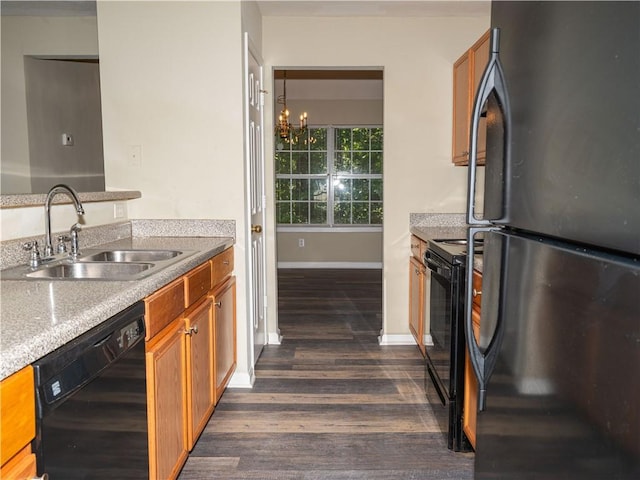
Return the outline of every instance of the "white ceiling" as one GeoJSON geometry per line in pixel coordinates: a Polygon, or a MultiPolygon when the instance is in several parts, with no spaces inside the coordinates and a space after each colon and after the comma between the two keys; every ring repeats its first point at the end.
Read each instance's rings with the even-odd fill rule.
{"type": "MultiPolygon", "coordinates": [[[[490,0],[388,0],[384,1],[368,0],[256,0],[263,16],[387,16],[400,17],[431,16],[475,16],[490,15],[490,0]]],[[[96,15],[96,0],[46,0],[42,1],[30,0],[2,0],[0,8],[2,15],[36,15],[69,16],[96,15]]],[[[220,0],[199,0],[203,1],[222,1],[220,0]]]]}
{"type": "Polygon", "coordinates": [[[256,0],[263,16],[367,16],[420,17],[465,16],[485,16],[490,14],[490,0],[415,0],[411,1],[397,0],[378,1],[374,0],[288,0],[281,1],[268,0],[256,0]]]}

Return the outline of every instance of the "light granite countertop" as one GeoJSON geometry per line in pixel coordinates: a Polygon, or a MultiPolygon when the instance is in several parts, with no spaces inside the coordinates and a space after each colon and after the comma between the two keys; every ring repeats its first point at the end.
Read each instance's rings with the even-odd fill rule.
{"type": "Polygon", "coordinates": [[[0,380],[74,339],[210,258],[234,245],[234,236],[187,237],[171,236],[138,237],[134,236],[95,246],[91,248],[146,249],[173,249],[194,252],[183,259],[148,277],[133,281],[107,281],[85,280],[72,281],[54,280],[1,280],[0,285],[0,380]]]}
{"type": "MultiPolygon", "coordinates": [[[[410,233],[426,242],[431,239],[464,239],[467,235],[467,226],[410,226],[410,233]]],[[[482,273],[483,269],[483,258],[481,254],[474,255],[474,269],[482,273]]]]}

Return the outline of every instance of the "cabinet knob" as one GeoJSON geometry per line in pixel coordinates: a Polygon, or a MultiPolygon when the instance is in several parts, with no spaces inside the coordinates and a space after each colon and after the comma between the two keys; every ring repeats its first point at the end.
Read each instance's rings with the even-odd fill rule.
{"type": "Polygon", "coordinates": [[[197,325],[195,326],[190,328],[184,331],[185,335],[187,335],[191,336],[192,334],[196,334],[198,333],[198,329],[197,325]]]}
{"type": "Polygon", "coordinates": [[[43,475],[39,477],[33,477],[32,480],[49,480],[48,474],[47,473],[43,473],[43,475]]]}
{"type": "Polygon", "coordinates": [[[220,301],[216,302],[215,301],[214,305],[219,308],[223,307],[222,306],[222,302],[220,301]]]}
{"type": "Polygon", "coordinates": [[[261,233],[262,231],[262,226],[260,225],[252,225],[251,230],[254,233],[261,233]]]}
{"type": "Polygon", "coordinates": [[[473,297],[481,296],[482,295],[482,291],[477,290],[474,288],[473,287],[472,293],[473,297]]]}

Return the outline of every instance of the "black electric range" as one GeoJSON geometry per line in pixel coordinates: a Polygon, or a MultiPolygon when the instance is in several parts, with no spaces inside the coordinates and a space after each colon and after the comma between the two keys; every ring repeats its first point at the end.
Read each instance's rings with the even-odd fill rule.
{"type": "MultiPolygon", "coordinates": [[[[467,239],[433,239],[428,241],[428,247],[424,256],[424,262],[431,274],[429,305],[430,321],[429,331],[430,341],[426,346],[425,392],[437,418],[449,449],[456,451],[470,451],[471,446],[462,429],[464,390],[465,337],[464,328],[465,302],[465,264],[468,248],[467,239]]],[[[474,244],[474,254],[482,253],[482,240],[478,239],[474,244]]]]}

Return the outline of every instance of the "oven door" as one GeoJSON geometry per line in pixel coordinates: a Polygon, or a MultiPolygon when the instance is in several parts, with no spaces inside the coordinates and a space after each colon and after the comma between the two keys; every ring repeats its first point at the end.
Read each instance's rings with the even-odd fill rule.
{"type": "Polygon", "coordinates": [[[430,302],[430,334],[433,345],[427,345],[426,349],[431,377],[435,377],[435,385],[439,392],[442,404],[446,404],[451,397],[450,384],[452,324],[453,302],[453,284],[452,280],[453,268],[448,262],[436,255],[431,251],[427,251],[425,255],[425,261],[431,273],[430,302]]]}

